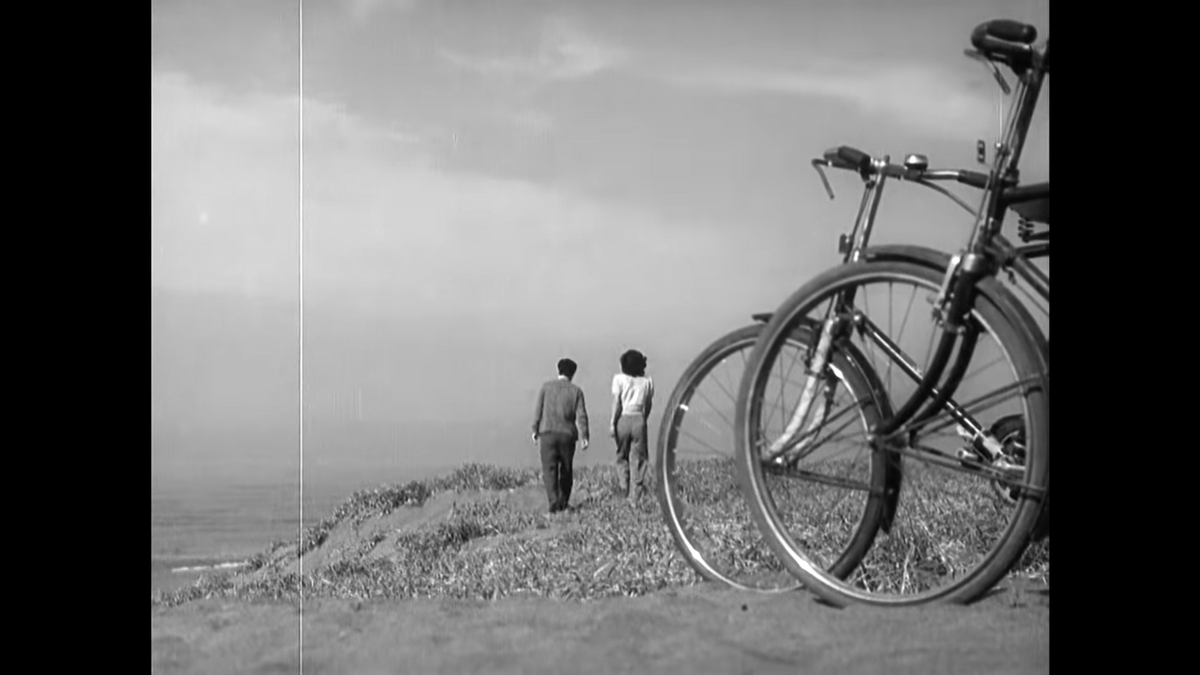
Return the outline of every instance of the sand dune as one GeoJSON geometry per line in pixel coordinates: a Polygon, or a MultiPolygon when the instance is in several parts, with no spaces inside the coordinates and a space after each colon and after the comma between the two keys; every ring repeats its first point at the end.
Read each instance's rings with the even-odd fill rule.
{"type": "Polygon", "coordinates": [[[1011,586],[972,606],[884,610],[856,607],[840,611],[820,604],[803,592],[775,595],[744,593],[704,584],[635,598],[582,602],[511,598],[495,602],[412,600],[361,603],[341,601],[305,602],[302,620],[298,605],[200,601],[176,608],[152,610],[152,673],[298,673],[301,657],[299,633],[302,625],[304,673],[805,673],[1043,673],[1049,670],[1049,589],[1011,586]]]}
{"type": "MultiPolygon", "coordinates": [[[[302,659],[305,673],[810,673],[1041,673],[1049,670],[1049,587],[1012,576],[983,600],[966,607],[937,606],[886,610],[862,607],[840,610],[821,604],[804,591],[770,595],[737,591],[707,583],[680,583],[637,597],[605,597],[590,600],[554,599],[513,592],[497,600],[413,599],[352,600],[308,597],[302,603],[237,600],[234,593],[171,607],[152,604],[152,673],[298,673],[302,659]]],[[[605,472],[585,471],[573,500],[580,512],[547,517],[540,487],[528,483],[510,490],[435,491],[419,506],[401,506],[336,521],[321,544],[302,556],[305,575],[320,578],[322,570],[335,570],[339,561],[366,561],[394,554],[406,533],[434,529],[475,504],[501,502],[499,512],[536,525],[528,530],[479,537],[462,544],[460,550],[489,566],[494,549],[534,540],[556,546],[582,532],[597,537],[597,523],[616,515],[605,472]]],[[[296,544],[279,547],[259,569],[234,571],[229,578],[234,589],[297,570],[296,544]]],[[[636,526],[669,540],[652,504],[636,526]]],[[[652,565],[682,565],[666,546],[640,555],[652,565]]],[[[574,559],[577,565],[603,566],[603,560],[574,559]]]]}

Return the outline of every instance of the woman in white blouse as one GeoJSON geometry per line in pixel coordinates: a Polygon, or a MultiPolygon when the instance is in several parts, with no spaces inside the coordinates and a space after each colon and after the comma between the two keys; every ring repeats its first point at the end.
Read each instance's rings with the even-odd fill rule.
{"type": "Polygon", "coordinates": [[[630,349],[620,356],[621,373],[615,374],[612,384],[613,402],[610,435],[616,442],[620,490],[631,504],[636,504],[640,497],[649,492],[648,436],[647,431],[653,400],[654,387],[652,379],[644,374],[647,360],[641,352],[630,349]]]}

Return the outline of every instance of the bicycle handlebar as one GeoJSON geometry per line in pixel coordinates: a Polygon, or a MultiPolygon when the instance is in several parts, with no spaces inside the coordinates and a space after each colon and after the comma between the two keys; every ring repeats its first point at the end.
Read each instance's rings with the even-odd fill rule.
{"type": "Polygon", "coordinates": [[[840,146],[829,150],[824,153],[824,160],[834,167],[859,171],[867,171],[874,160],[870,155],[849,146],[840,146]]]}
{"type": "Polygon", "coordinates": [[[969,170],[930,169],[911,169],[901,165],[886,163],[852,147],[840,146],[825,152],[823,158],[812,160],[814,165],[823,165],[839,169],[855,171],[865,178],[875,173],[912,182],[953,180],[972,187],[983,189],[987,186],[988,174],[969,170]]]}

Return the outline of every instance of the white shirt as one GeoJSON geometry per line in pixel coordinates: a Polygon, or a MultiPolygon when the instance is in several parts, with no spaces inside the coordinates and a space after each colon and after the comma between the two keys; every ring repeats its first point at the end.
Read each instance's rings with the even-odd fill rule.
{"type": "Polygon", "coordinates": [[[612,384],[612,394],[621,402],[622,415],[639,415],[643,414],[645,406],[652,403],[654,389],[652,380],[649,376],[633,377],[623,373],[619,373],[614,376],[612,384]]]}

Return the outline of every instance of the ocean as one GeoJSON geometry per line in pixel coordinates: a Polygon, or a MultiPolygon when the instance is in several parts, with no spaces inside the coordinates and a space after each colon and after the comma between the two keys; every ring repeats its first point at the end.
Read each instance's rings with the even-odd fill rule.
{"type": "MultiPolygon", "coordinates": [[[[203,476],[197,477],[152,477],[151,529],[152,549],[152,592],[173,590],[193,583],[206,573],[235,567],[277,540],[296,540],[300,525],[299,482],[295,474],[271,479],[203,476]]],[[[339,474],[305,472],[303,526],[308,527],[327,517],[356,490],[376,488],[382,483],[395,484],[422,479],[448,470],[425,469],[409,470],[401,477],[389,471],[360,469],[339,474]]]]}

